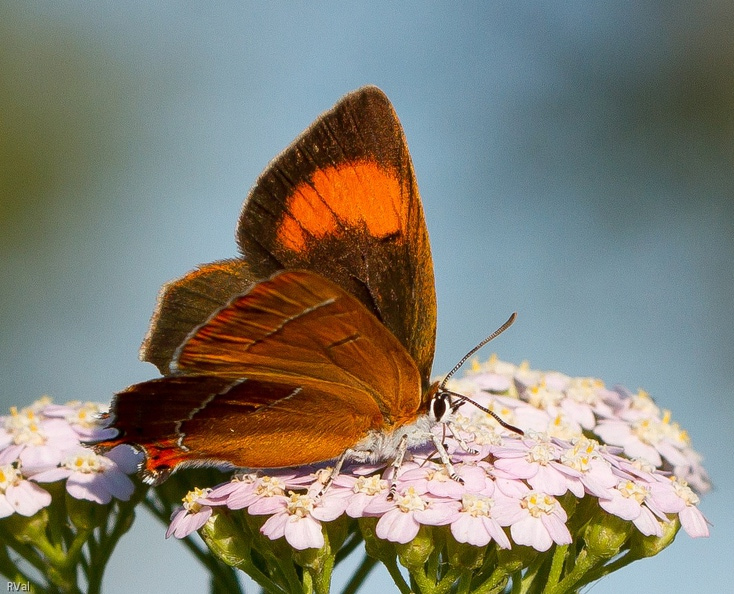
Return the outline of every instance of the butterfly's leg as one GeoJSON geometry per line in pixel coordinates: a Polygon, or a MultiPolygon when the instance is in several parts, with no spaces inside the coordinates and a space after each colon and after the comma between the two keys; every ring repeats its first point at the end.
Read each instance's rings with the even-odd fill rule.
{"type": "Polygon", "coordinates": [[[454,423],[448,420],[445,424],[448,429],[455,440],[457,441],[464,451],[470,454],[477,454],[478,450],[471,448],[461,436],[454,423]]]}
{"type": "Polygon", "coordinates": [[[463,484],[463,479],[459,476],[450,460],[450,458],[439,436],[429,432],[429,435],[445,468],[450,478],[453,480],[463,484]]]}
{"type": "Polygon", "coordinates": [[[390,481],[390,489],[387,498],[389,500],[393,500],[395,496],[397,487],[397,476],[404,459],[407,448],[408,435],[404,434],[401,438],[396,449],[396,455],[391,465],[392,467],[392,473],[390,481]]]}

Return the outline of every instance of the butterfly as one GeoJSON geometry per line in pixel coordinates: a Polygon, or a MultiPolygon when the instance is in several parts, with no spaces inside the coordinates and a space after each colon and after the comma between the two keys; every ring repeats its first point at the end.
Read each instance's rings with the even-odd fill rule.
{"type": "Polygon", "coordinates": [[[207,264],[163,286],[140,354],[142,359],[156,365],[164,377],[136,384],[114,396],[108,422],[119,434],[96,445],[99,452],[127,443],[146,454],[141,474],[146,482],[157,485],[178,467],[208,464],[250,468],[288,467],[337,460],[337,468],[346,460],[372,461],[402,458],[407,448],[433,440],[444,463],[452,467],[440,439],[430,431],[435,424],[448,422],[458,403],[444,385],[430,380],[436,333],[436,300],[433,265],[423,209],[403,129],[389,100],[381,90],[371,85],[346,95],[330,110],[324,113],[263,171],[243,205],[236,234],[241,257],[207,264]]]}

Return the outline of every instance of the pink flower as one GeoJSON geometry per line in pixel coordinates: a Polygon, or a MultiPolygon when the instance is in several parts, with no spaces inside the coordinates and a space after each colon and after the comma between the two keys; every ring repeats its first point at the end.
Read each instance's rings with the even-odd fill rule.
{"type": "Polygon", "coordinates": [[[573,541],[571,535],[565,524],[568,515],[555,498],[548,494],[536,491],[529,491],[520,502],[521,512],[518,519],[510,527],[513,540],[517,544],[530,546],[541,552],[548,550],[554,542],[560,545],[569,544],[573,541]]]}
{"type": "Polygon", "coordinates": [[[24,479],[19,469],[10,464],[5,464],[0,467],[0,518],[9,516],[15,513],[28,517],[32,516],[41,509],[51,504],[51,495],[40,487],[24,479]]]}
{"type": "Polygon", "coordinates": [[[632,521],[642,534],[649,536],[653,535],[659,537],[663,534],[662,528],[649,506],[644,505],[648,500],[650,492],[650,487],[642,482],[629,479],[622,479],[614,489],[609,490],[609,498],[599,498],[599,505],[608,512],[626,520],[632,521]]]}
{"type": "Polygon", "coordinates": [[[209,495],[212,490],[197,488],[187,493],[183,500],[183,506],[174,512],[171,517],[171,522],[164,537],[168,538],[172,535],[180,539],[184,538],[197,530],[203,526],[212,514],[212,507],[205,504],[205,498],[209,495]]]}
{"type": "Polygon", "coordinates": [[[12,462],[11,458],[20,460],[25,472],[31,472],[55,467],[59,464],[67,451],[79,446],[79,436],[66,422],[60,419],[51,419],[44,416],[38,406],[31,406],[18,411],[15,407],[11,408],[11,414],[3,418],[3,427],[0,431],[0,442],[7,445],[2,457],[2,463],[12,462]]]}
{"type": "Polygon", "coordinates": [[[656,503],[664,513],[677,513],[683,528],[691,537],[709,537],[709,532],[706,518],[696,506],[700,500],[686,482],[674,477],[670,480],[658,481],[650,486],[650,491],[656,503]]]}
{"type": "Polygon", "coordinates": [[[598,417],[607,417],[613,414],[612,408],[602,399],[609,391],[605,389],[602,381],[594,378],[567,378],[567,382],[564,387],[565,396],[559,405],[563,411],[587,430],[593,429],[598,417]]]}
{"type": "Polygon", "coordinates": [[[388,481],[381,478],[380,474],[367,477],[363,476],[356,477],[343,474],[336,478],[328,494],[335,493],[344,492],[348,498],[345,510],[350,517],[356,518],[365,516],[365,510],[377,495],[388,493],[388,481]]]}
{"type": "Polygon", "coordinates": [[[383,464],[346,466],[325,491],[331,479],[331,469],[289,468],[270,475],[240,474],[195,501],[199,508],[178,511],[169,531],[188,534],[202,526],[214,506],[222,505],[234,509],[247,508],[249,514],[269,516],[261,532],[272,539],[284,537],[296,549],[323,547],[322,523],[345,513],[351,517],[378,517],[376,536],[393,542],[406,543],[416,537],[422,525],[448,525],[457,541],[483,547],[492,541],[507,549],[513,542],[542,550],[571,541],[566,512],[555,497],[570,492],[577,498],[596,497],[604,509],[634,523],[644,534],[660,534],[660,521],[669,521],[668,514],[677,514],[685,530],[696,537],[709,534],[705,519],[696,507],[699,499],[684,482],[673,484],[651,463],[621,457],[622,452],[656,453],[661,461],[675,464],[707,486],[705,473],[682,431],[655,407],[646,395],[607,390],[599,380],[533,372],[526,367],[505,366],[494,360],[488,373],[476,373],[452,382],[452,388],[473,395],[478,403],[498,413],[506,421],[524,428],[538,426],[547,433],[519,436],[502,428],[484,412],[466,402],[450,427],[436,426],[461,482],[451,479],[446,468],[437,462],[429,445],[415,453],[397,472],[394,500],[388,497],[392,468],[383,464]],[[595,429],[623,447],[603,445],[582,435],[582,427],[595,429]],[[661,439],[653,446],[647,429],[660,429],[661,439]],[[518,394],[530,400],[533,404],[517,399],[518,394]]]}
{"type": "Polygon", "coordinates": [[[567,482],[569,490],[580,499],[587,492],[598,497],[604,496],[608,490],[616,486],[618,479],[613,473],[611,465],[602,455],[599,451],[599,445],[596,441],[583,437],[575,440],[573,444],[568,444],[561,454],[560,461],[566,467],[579,474],[569,476],[567,482]]]}
{"type": "Polygon", "coordinates": [[[445,467],[432,465],[420,466],[414,463],[405,463],[399,478],[400,484],[411,485],[418,494],[429,493],[435,496],[460,500],[464,493],[483,490],[486,483],[486,473],[481,467],[465,464],[456,467],[457,473],[463,482],[456,481],[450,477],[445,467]]]}
{"type": "Polygon", "coordinates": [[[50,404],[41,409],[45,417],[63,419],[74,429],[82,441],[95,441],[114,437],[117,432],[114,428],[106,428],[102,426],[103,416],[108,407],[99,403],[74,401],[64,405],[50,404]]]}
{"type": "Polygon", "coordinates": [[[443,525],[451,523],[455,519],[458,512],[453,501],[437,498],[428,494],[419,495],[415,487],[411,485],[406,488],[392,500],[388,500],[386,495],[377,496],[364,510],[366,515],[381,515],[376,528],[376,534],[379,538],[403,544],[412,541],[418,533],[421,524],[430,525],[443,525]]]}
{"type": "Polygon", "coordinates": [[[254,505],[249,508],[250,513],[273,514],[261,527],[261,533],[274,540],[284,536],[287,541],[294,549],[321,548],[325,545],[320,521],[332,521],[343,513],[347,503],[341,498],[322,498],[319,502],[307,494],[297,494],[291,492],[289,496],[275,495],[266,500],[268,504],[259,506],[253,511],[254,505]]]}
{"type": "Polygon", "coordinates": [[[509,526],[522,517],[522,512],[519,500],[504,496],[499,490],[495,490],[493,482],[489,482],[481,494],[465,493],[462,497],[457,517],[451,522],[451,531],[455,539],[459,542],[481,547],[486,546],[492,539],[502,548],[508,549],[512,546],[502,527],[509,526]]]}
{"type": "Polygon", "coordinates": [[[53,482],[65,479],[67,492],[72,496],[78,499],[84,499],[103,504],[109,503],[113,497],[122,500],[128,500],[134,490],[134,486],[130,478],[126,475],[125,470],[129,470],[135,459],[135,454],[128,447],[119,446],[103,456],[99,455],[88,449],[79,449],[67,455],[62,462],[60,467],[49,470],[42,471],[33,475],[32,479],[37,482],[53,482]]]}
{"type": "Polygon", "coordinates": [[[540,435],[536,440],[526,439],[521,444],[514,444],[510,446],[496,448],[492,451],[497,458],[494,463],[494,468],[511,478],[525,479],[531,487],[553,495],[561,495],[568,491],[573,482],[572,476],[578,476],[577,472],[559,462],[561,450],[558,446],[540,435]]]}

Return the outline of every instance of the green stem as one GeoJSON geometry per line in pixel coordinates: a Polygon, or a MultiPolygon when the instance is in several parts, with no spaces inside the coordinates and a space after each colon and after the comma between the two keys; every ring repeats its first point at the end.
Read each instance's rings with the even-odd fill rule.
{"type": "Polygon", "coordinates": [[[22,583],[30,583],[33,590],[40,592],[44,587],[43,585],[26,574],[19,569],[17,563],[10,558],[9,550],[14,550],[5,538],[0,538],[5,546],[0,546],[0,573],[6,577],[9,582],[22,583]]]}
{"type": "Polygon", "coordinates": [[[88,594],[99,594],[105,569],[114,550],[122,536],[130,530],[134,520],[136,506],[145,498],[146,490],[141,488],[131,499],[126,502],[116,501],[117,509],[114,513],[114,520],[111,531],[107,530],[104,524],[99,529],[100,534],[99,543],[93,538],[89,538],[88,547],[90,555],[90,561],[86,569],[88,584],[88,594]]]}
{"type": "Polygon", "coordinates": [[[601,559],[594,555],[590,555],[586,549],[583,549],[576,558],[573,568],[562,580],[547,590],[547,594],[562,594],[575,591],[578,585],[586,573],[592,569],[601,559]]]}
{"type": "Polygon", "coordinates": [[[616,571],[638,559],[632,555],[628,551],[613,561],[596,568],[588,572],[578,584],[579,587],[598,580],[612,572],[616,571]]]}
{"type": "Polygon", "coordinates": [[[564,545],[560,546],[556,546],[553,555],[550,569],[546,585],[551,586],[556,584],[560,581],[563,570],[565,560],[568,549],[568,545],[564,545]]]}
{"type": "Polygon", "coordinates": [[[519,574],[517,580],[513,579],[513,594],[526,594],[531,591],[534,582],[542,567],[543,563],[546,559],[544,555],[538,555],[530,564],[525,574],[519,574]]]}
{"type": "Polygon", "coordinates": [[[522,586],[523,586],[522,581],[522,571],[518,570],[518,571],[513,572],[512,579],[512,594],[520,594],[522,586]]]}
{"type": "Polygon", "coordinates": [[[448,570],[441,580],[434,586],[433,591],[436,594],[445,594],[450,591],[456,582],[466,573],[465,569],[453,568],[448,570]]]}
{"type": "Polygon", "coordinates": [[[510,574],[500,566],[492,572],[487,580],[473,590],[473,594],[495,594],[504,591],[510,574]]]}
{"type": "Polygon", "coordinates": [[[310,570],[306,573],[312,574],[314,590],[317,594],[330,594],[331,579],[335,562],[335,558],[333,554],[327,556],[322,567],[315,571],[310,570]]]}
{"type": "Polygon", "coordinates": [[[272,594],[288,594],[288,591],[272,580],[263,572],[258,568],[251,558],[248,558],[236,566],[244,572],[260,586],[263,594],[267,593],[272,594]]]}
{"type": "Polygon", "coordinates": [[[471,590],[471,584],[472,572],[464,570],[458,581],[456,590],[456,594],[470,594],[471,590]]]}

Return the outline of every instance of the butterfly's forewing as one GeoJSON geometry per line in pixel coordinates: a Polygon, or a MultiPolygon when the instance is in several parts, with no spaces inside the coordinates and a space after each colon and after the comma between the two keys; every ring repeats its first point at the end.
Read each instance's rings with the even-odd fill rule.
{"type": "Polygon", "coordinates": [[[165,284],[160,291],[156,308],[151,319],[148,331],[140,350],[140,359],[156,365],[164,376],[170,372],[170,363],[174,354],[194,328],[202,324],[216,311],[232,299],[236,295],[245,292],[255,279],[245,260],[239,258],[203,265],[180,278],[165,284]]]}
{"type": "Polygon", "coordinates": [[[307,271],[285,271],[257,284],[225,306],[187,340],[174,359],[181,374],[135,385],[117,395],[111,408],[115,427],[121,430],[120,437],[97,444],[103,450],[122,443],[134,443],[146,451],[146,470],[155,481],[181,462],[190,461],[225,462],[242,467],[272,467],[306,464],[334,458],[358,443],[371,430],[386,431],[414,420],[422,406],[419,370],[400,342],[355,298],[327,279],[307,271]]]}
{"type": "Polygon", "coordinates": [[[433,268],[426,224],[411,160],[401,125],[387,97],[377,87],[365,87],[348,95],[322,116],[271,163],[257,181],[243,207],[238,226],[238,243],[255,276],[267,277],[279,269],[308,269],[328,278],[359,299],[402,343],[418,366],[424,388],[428,384],[435,346],[436,308],[433,268]]]}

